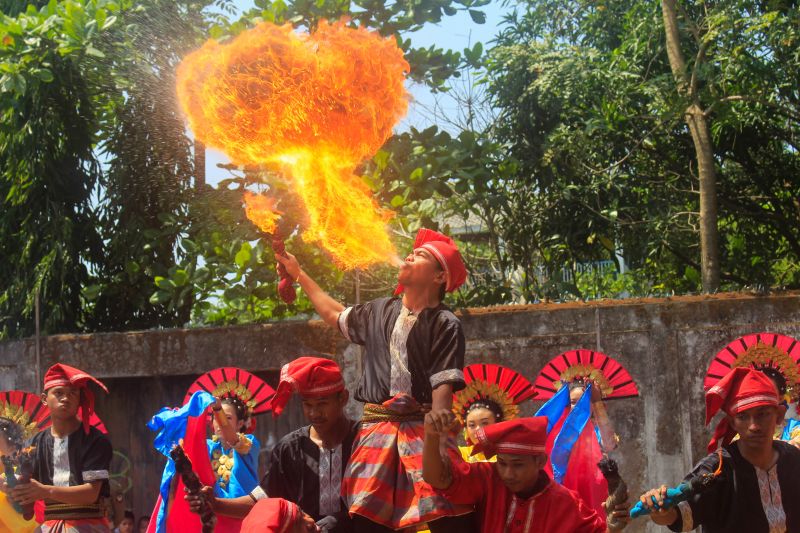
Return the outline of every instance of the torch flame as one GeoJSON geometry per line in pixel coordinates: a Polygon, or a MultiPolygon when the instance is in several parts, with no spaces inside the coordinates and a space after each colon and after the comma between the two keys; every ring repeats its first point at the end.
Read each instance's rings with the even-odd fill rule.
{"type": "Polygon", "coordinates": [[[353,172],[358,164],[375,153],[391,134],[393,126],[407,111],[408,100],[403,78],[410,68],[394,38],[383,38],[362,28],[353,29],[340,22],[332,24],[323,21],[311,35],[295,32],[291,27],[262,23],[224,45],[212,40],[185,58],[178,69],[178,96],[195,136],[207,145],[222,150],[237,164],[264,165],[282,169],[292,181],[309,215],[303,239],[321,244],[341,268],[359,268],[390,260],[397,255],[385,229],[390,214],[381,210],[360,177],[353,172]]]}
{"type": "Polygon", "coordinates": [[[248,219],[252,222],[262,231],[269,234],[274,234],[277,228],[277,222],[281,213],[275,209],[275,201],[263,195],[259,195],[246,191],[244,195],[245,209],[245,213],[248,219]]]}

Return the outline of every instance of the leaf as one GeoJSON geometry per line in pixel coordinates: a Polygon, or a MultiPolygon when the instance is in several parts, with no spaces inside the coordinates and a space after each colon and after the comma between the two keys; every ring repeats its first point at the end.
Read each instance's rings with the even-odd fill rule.
{"type": "Polygon", "coordinates": [[[87,55],[88,55],[99,58],[104,58],[106,57],[104,53],[90,45],[88,46],[87,46],[85,50],[87,55]]]}
{"type": "Polygon", "coordinates": [[[484,24],[486,21],[486,14],[481,11],[471,9],[468,10],[469,14],[473,21],[477,24],[484,24]]]}
{"type": "Polygon", "coordinates": [[[156,286],[160,289],[165,290],[173,290],[176,288],[175,284],[171,279],[165,278],[161,276],[156,276],[154,279],[156,286]]]}
{"type": "Polygon", "coordinates": [[[235,256],[234,261],[239,268],[244,268],[250,261],[252,256],[250,247],[249,243],[243,243],[240,249],[235,256]]]}
{"type": "Polygon", "coordinates": [[[54,81],[54,76],[51,70],[45,68],[41,68],[36,72],[37,77],[42,81],[48,83],[54,81]]]}

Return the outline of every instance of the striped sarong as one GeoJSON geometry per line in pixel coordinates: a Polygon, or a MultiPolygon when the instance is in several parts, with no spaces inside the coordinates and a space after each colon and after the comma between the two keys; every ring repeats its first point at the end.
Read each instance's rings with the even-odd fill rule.
{"type": "Polygon", "coordinates": [[[93,518],[89,519],[46,520],[40,527],[41,533],[111,533],[111,528],[106,518],[93,518]]]}
{"type": "Polygon", "coordinates": [[[358,514],[386,527],[397,530],[412,527],[446,516],[452,516],[473,512],[472,506],[453,506],[422,479],[422,453],[424,437],[423,413],[419,404],[409,396],[404,394],[396,396],[380,405],[366,404],[361,425],[342,484],[342,494],[348,505],[350,514],[358,514]]]}

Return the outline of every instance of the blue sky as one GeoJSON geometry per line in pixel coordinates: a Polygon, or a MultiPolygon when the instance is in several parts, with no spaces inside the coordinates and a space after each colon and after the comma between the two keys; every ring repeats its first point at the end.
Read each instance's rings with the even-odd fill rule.
{"type": "MultiPolygon", "coordinates": [[[[416,47],[435,46],[459,51],[480,41],[486,46],[496,34],[503,15],[507,10],[497,0],[480,9],[486,14],[486,24],[476,25],[465,11],[451,17],[445,17],[441,23],[436,25],[430,24],[418,32],[408,35],[416,47]]],[[[398,126],[399,131],[411,126],[426,127],[435,121],[430,110],[437,103],[437,99],[425,86],[409,83],[408,87],[412,97],[408,115],[398,126]]],[[[213,185],[230,175],[227,171],[217,168],[217,163],[229,161],[222,153],[209,149],[207,153],[206,166],[206,182],[213,185]]],[[[254,7],[252,0],[236,0],[234,3],[240,12],[254,7]]],[[[447,99],[438,99],[440,110],[446,114],[454,111],[447,99]]]]}

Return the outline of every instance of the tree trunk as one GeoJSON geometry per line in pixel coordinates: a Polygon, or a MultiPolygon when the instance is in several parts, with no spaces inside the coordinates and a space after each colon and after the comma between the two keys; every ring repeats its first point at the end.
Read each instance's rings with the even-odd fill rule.
{"type": "MultiPolygon", "coordinates": [[[[700,204],[700,230],[702,287],[704,292],[716,292],[719,288],[720,272],[719,249],[719,235],[717,221],[716,172],[708,118],[704,113],[695,88],[689,79],[682,50],[678,22],[676,0],[662,0],[661,4],[666,36],[666,46],[671,69],[677,85],[678,92],[690,102],[685,112],[685,120],[690,132],[695,149],[699,182],[700,204]]],[[[702,58],[698,55],[698,62],[702,58]]]]}

